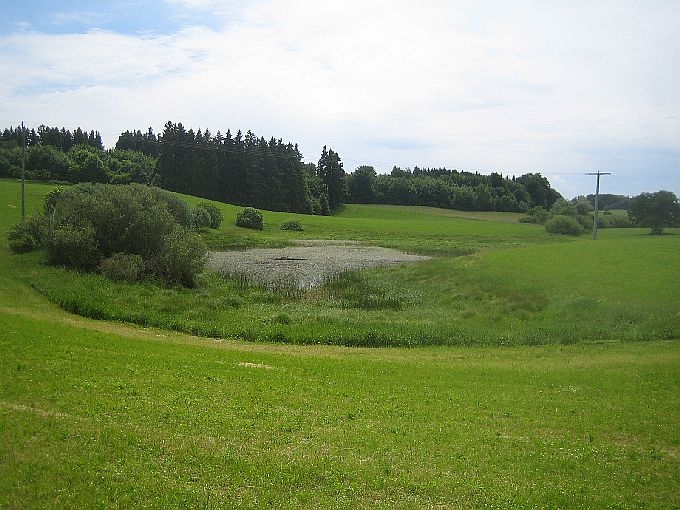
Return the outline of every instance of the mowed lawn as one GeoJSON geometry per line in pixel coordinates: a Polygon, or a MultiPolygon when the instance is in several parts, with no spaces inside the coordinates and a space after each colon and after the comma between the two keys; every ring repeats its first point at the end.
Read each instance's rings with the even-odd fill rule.
{"type": "MultiPolygon", "coordinates": [[[[33,259],[9,255],[3,235],[0,245],[0,426],[0,508],[645,508],[680,508],[680,343],[677,338],[508,347],[437,347],[371,349],[330,346],[302,346],[191,337],[162,330],[85,319],[63,312],[29,287],[40,270],[33,259]]],[[[522,306],[530,319],[532,303],[551,285],[562,294],[544,306],[559,321],[559,302],[594,326],[621,303],[621,319],[645,332],[645,303],[651,303],[674,322],[673,305],[656,306],[676,296],[670,285],[655,293],[654,267],[673,275],[671,239],[601,232],[603,252],[587,254],[595,246],[584,242],[552,244],[542,239],[531,247],[524,227],[510,223],[513,235],[500,230],[493,242],[516,249],[484,252],[467,260],[467,274],[483,295],[491,285],[501,297],[524,292],[533,297],[522,306]],[[620,242],[650,263],[631,266],[630,257],[611,258],[620,242]],[[539,267],[558,247],[573,265],[539,267]],[[599,273],[599,260],[625,282],[616,286],[599,273]],[[579,258],[589,263],[579,269],[579,258]]],[[[3,232],[17,217],[15,195],[0,195],[0,222],[3,232]]],[[[364,238],[380,237],[369,220],[361,220],[364,238]]],[[[329,218],[351,231],[351,217],[329,218]]],[[[37,199],[47,189],[31,186],[28,194],[37,199]]]]}
{"type": "Polygon", "coordinates": [[[75,318],[54,310],[53,314],[1,313],[0,371],[0,506],[11,508],[141,507],[414,508],[677,508],[680,503],[680,345],[677,341],[619,344],[494,348],[363,349],[264,345],[192,338],[160,331],[129,328],[75,318]]]}

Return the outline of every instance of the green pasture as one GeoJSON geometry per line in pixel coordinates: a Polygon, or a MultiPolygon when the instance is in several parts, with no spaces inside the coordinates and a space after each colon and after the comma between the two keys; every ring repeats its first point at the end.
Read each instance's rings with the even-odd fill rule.
{"type": "MultiPolygon", "coordinates": [[[[300,294],[268,291],[207,274],[197,290],[172,289],[147,282],[139,286],[112,284],[98,277],[43,266],[39,254],[10,255],[3,232],[20,217],[19,183],[0,180],[0,462],[0,508],[678,508],[680,504],[680,302],[677,283],[680,235],[648,236],[644,230],[601,230],[599,241],[557,239],[536,226],[519,224],[510,216],[486,216],[422,209],[350,206],[333,218],[297,216],[306,228],[304,233],[283,232],[277,226],[292,215],[266,212],[264,232],[242,232],[231,225],[238,208],[222,206],[226,224],[208,240],[214,246],[282,245],[297,237],[348,239],[438,255],[429,262],[349,274],[314,292],[300,294]],[[393,337],[403,345],[452,344],[385,348],[285,344],[280,341],[354,343],[363,337],[380,346],[393,337]],[[118,320],[102,321],[71,314],[54,303],[92,315],[118,320]],[[157,327],[164,326],[223,338],[191,336],[157,327]]],[[[50,185],[27,185],[28,211],[36,211],[50,185]]]]}

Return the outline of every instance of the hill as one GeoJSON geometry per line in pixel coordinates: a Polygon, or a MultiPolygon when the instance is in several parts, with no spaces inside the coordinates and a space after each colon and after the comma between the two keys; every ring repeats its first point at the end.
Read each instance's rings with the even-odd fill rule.
{"type": "MultiPolygon", "coordinates": [[[[662,281],[677,269],[677,235],[655,238],[631,231],[606,231],[603,241],[558,242],[539,228],[512,223],[512,218],[468,218],[437,210],[352,206],[337,216],[306,221],[304,236],[348,238],[422,248],[441,255],[417,269],[380,269],[363,281],[376,285],[395,280],[423,288],[421,299],[448,297],[449,320],[490,325],[496,320],[526,332],[541,321],[571,332],[577,344],[503,347],[435,347],[376,349],[243,342],[231,339],[202,338],[149,327],[87,319],[66,313],[34,290],[42,284],[65,283],[64,291],[76,292],[89,277],[43,267],[38,257],[9,255],[4,235],[0,239],[0,432],[0,508],[184,507],[371,508],[486,508],[490,507],[669,508],[679,507],[680,341],[652,339],[654,318],[678,302],[675,286],[662,281]],[[600,329],[602,336],[576,337],[609,313],[649,341],[628,343],[600,329]],[[474,256],[452,257],[455,233],[460,233],[459,247],[474,251],[474,256]],[[517,320],[510,324],[506,304],[516,303],[517,320]]],[[[216,245],[282,245],[298,234],[277,229],[285,215],[267,212],[264,232],[241,232],[227,224],[212,241],[216,245]]],[[[19,219],[18,183],[0,180],[0,232],[19,219]]],[[[172,305],[173,289],[148,287],[144,307],[172,305]]],[[[28,185],[28,211],[35,211],[50,186],[28,185]]],[[[273,294],[261,293],[260,309],[268,310],[288,305],[269,301],[273,294]]],[[[673,338],[678,319],[669,315],[662,337],[673,338]]],[[[244,306],[243,325],[252,320],[254,307],[244,306]]],[[[413,322],[430,319],[404,309],[413,322]]],[[[229,307],[229,294],[213,308],[229,307]]],[[[224,205],[225,217],[238,210],[224,205]]]]}
{"type": "Polygon", "coordinates": [[[637,229],[609,229],[596,244],[586,237],[573,241],[549,235],[539,226],[519,223],[511,213],[465,213],[422,207],[348,205],[333,217],[315,217],[265,211],[265,230],[253,231],[234,226],[236,207],[218,203],[225,218],[222,229],[205,234],[213,250],[236,247],[283,246],[296,241],[320,239],[350,241],[435,257],[428,261],[340,274],[323,287],[303,292],[282,281],[267,289],[248,281],[237,269],[224,276],[204,274],[197,289],[172,288],[150,281],[140,284],[115,283],[97,274],[80,274],[41,265],[35,258],[12,257],[10,267],[31,269],[24,282],[68,311],[94,318],[129,322],[209,336],[295,343],[324,343],[357,346],[475,345],[507,345],[580,342],[613,340],[622,341],[677,338],[680,334],[680,321],[674,304],[680,301],[680,290],[675,284],[676,268],[680,264],[679,235],[654,238],[637,229]],[[281,231],[280,223],[292,217],[304,223],[304,232],[281,231]]]}

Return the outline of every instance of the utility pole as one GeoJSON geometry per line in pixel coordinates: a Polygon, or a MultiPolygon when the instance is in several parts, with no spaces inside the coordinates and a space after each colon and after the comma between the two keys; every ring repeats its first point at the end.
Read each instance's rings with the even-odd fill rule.
{"type": "Polygon", "coordinates": [[[22,133],[22,156],[21,179],[21,214],[22,222],[24,222],[26,217],[25,204],[25,161],[26,139],[23,120],[21,125],[22,133]]]}
{"type": "Polygon", "coordinates": [[[596,175],[597,177],[595,200],[594,207],[595,205],[594,218],[593,240],[598,240],[598,222],[599,218],[598,209],[598,204],[600,181],[600,175],[611,175],[611,172],[599,172],[599,171],[595,173],[586,173],[586,175],[596,175]]]}

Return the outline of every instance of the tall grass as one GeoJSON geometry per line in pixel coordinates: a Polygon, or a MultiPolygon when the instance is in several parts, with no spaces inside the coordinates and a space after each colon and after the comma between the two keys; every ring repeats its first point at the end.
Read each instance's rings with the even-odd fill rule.
{"type": "Polygon", "coordinates": [[[442,258],[415,264],[360,271],[339,276],[321,288],[307,292],[257,287],[238,279],[204,275],[198,289],[165,288],[150,282],[140,285],[114,283],[95,275],[75,275],[61,270],[42,268],[40,277],[31,279],[34,288],[68,310],[88,316],[170,328],[201,335],[297,343],[326,343],[347,345],[410,346],[429,344],[462,345],[504,345],[643,340],[680,337],[680,319],[676,313],[680,295],[676,280],[680,237],[668,236],[660,238],[641,237],[532,246],[457,258],[442,258]],[[275,319],[282,313],[289,319],[284,324],[275,319]],[[642,268],[645,255],[649,265],[642,268]]]}

